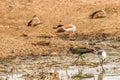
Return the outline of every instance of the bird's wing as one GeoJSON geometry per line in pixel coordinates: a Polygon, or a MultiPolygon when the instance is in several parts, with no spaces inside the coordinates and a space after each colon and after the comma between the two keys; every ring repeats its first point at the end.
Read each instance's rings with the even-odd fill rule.
{"type": "Polygon", "coordinates": [[[77,50],[79,53],[83,53],[87,52],[87,49],[82,48],[77,50]]]}

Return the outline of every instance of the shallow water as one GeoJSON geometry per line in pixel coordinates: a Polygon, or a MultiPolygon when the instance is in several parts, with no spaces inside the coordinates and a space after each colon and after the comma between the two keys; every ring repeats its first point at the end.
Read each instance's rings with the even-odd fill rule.
{"type": "MultiPolygon", "coordinates": [[[[41,73],[39,72],[46,71],[44,72],[54,73],[54,71],[57,71],[59,75],[59,79],[62,80],[75,80],[72,77],[80,73],[87,74],[91,74],[95,76],[91,78],[85,78],[79,79],[79,78],[76,80],[120,80],[120,63],[118,62],[112,62],[110,61],[113,61],[108,59],[110,62],[105,61],[107,62],[103,65],[105,72],[102,72],[101,66],[99,66],[99,65],[95,67],[87,65],[69,65],[76,59],[75,56],[70,56],[72,57],[68,56],[67,57],[65,56],[60,56],[62,57],[58,56],[59,57],[53,56],[49,56],[45,57],[42,57],[35,60],[31,61],[31,57],[30,60],[28,59],[26,59],[25,62],[21,62],[25,64],[14,65],[16,66],[12,68],[14,69],[13,70],[8,72],[1,72],[0,77],[1,78],[4,80],[6,79],[7,80],[25,80],[31,78],[31,80],[37,80],[40,78],[36,77],[36,76],[41,73]],[[27,78],[24,77],[24,75],[29,75],[28,74],[33,76],[31,77],[27,76],[27,78]],[[27,65],[26,63],[27,61],[27,65]]],[[[42,80],[50,80],[51,77],[50,76],[46,76],[46,78],[42,80]]],[[[97,60],[90,60],[96,62],[99,60],[95,59],[97,60]]],[[[10,64],[7,68],[9,69],[11,65],[10,64]]],[[[4,68],[5,70],[7,69],[5,68],[4,68]]],[[[88,61],[90,61],[89,59],[88,61]]]]}
{"type": "Polygon", "coordinates": [[[96,71],[101,68],[100,67],[90,68],[85,67],[86,68],[88,69],[84,69],[84,66],[83,65],[83,69],[79,68],[82,66],[78,67],[80,66],[70,66],[69,68],[65,69],[58,70],[60,80],[72,80],[72,76],[74,76],[80,73],[80,72],[85,73],[92,74],[95,76],[92,78],[84,78],[79,80],[120,80],[120,71],[119,73],[120,69],[120,65],[116,64],[117,65],[106,65],[104,66],[105,70],[105,71],[103,74],[102,71],[96,71]],[[116,70],[112,69],[112,68],[116,67],[116,70]],[[102,75],[102,77],[100,76],[98,75],[102,75]]]}

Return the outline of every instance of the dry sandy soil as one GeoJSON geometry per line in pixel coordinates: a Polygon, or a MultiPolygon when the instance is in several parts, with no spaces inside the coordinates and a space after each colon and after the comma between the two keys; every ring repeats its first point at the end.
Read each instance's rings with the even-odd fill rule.
{"type": "MultiPolygon", "coordinates": [[[[13,56],[13,57],[17,56],[32,55],[60,55],[65,54],[68,49],[71,45],[74,46],[87,46],[84,44],[78,44],[76,41],[84,40],[87,39],[94,42],[96,40],[107,40],[111,39],[120,40],[120,0],[0,0],[0,57],[4,58],[13,56]],[[77,30],[75,34],[61,33],[56,33],[56,30],[52,28],[57,25],[59,24],[73,24],[77,26],[77,30]],[[107,16],[106,18],[96,19],[90,19],[89,16],[93,11],[103,9],[107,12],[107,16]],[[26,25],[28,21],[33,15],[37,15],[41,21],[42,23],[41,25],[34,27],[27,27],[26,25]]],[[[118,43],[118,47],[120,46],[118,43]]]]}

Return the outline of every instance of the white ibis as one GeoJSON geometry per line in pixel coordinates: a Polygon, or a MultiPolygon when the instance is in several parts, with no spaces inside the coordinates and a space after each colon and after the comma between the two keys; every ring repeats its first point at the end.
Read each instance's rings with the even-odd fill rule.
{"type": "Polygon", "coordinates": [[[105,51],[106,50],[99,50],[97,53],[98,56],[101,61],[100,60],[101,64],[102,66],[103,64],[103,63],[107,57],[107,55],[105,51]]]}
{"type": "Polygon", "coordinates": [[[98,58],[100,59],[101,69],[102,67],[102,72],[105,72],[103,65],[104,62],[107,57],[107,55],[105,51],[106,50],[100,50],[97,52],[98,58]]]}

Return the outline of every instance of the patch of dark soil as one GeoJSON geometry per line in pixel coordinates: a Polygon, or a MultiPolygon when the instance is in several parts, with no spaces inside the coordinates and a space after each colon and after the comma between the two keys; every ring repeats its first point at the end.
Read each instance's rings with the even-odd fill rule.
{"type": "Polygon", "coordinates": [[[20,36],[24,37],[28,37],[28,35],[27,34],[23,34],[20,36]]]}
{"type": "Polygon", "coordinates": [[[92,34],[94,35],[90,34],[91,35],[87,34],[81,34],[75,33],[77,34],[73,34],[72,36],[68,34],[64,34],[60,35],[62,34],[56,36],[64,40],[73,41],[87,40],[91,41],[96,40],[105,41],[113,39],[111,34],[102,33],[92,34]]]}
{"type": "Polygon", "coordinates": [[[32,43],[32,45],[37,46],[49,46],[50,44],[50,42],[44,41],[40,41],[38,42],[32,43]]]}
{"type": "Polygon", "coordinates": [[[55,36],[47,35],[41,35],[36,37],[40,38],[55,38],[55,36]]]}
{"type": "Polygon", "coordinates": [[[115,40],[120,42],[120,36],[117,36],[116,38],[117,39],[115,40]]]}

